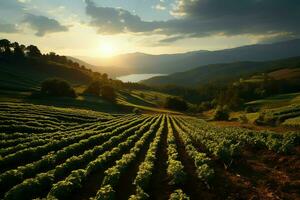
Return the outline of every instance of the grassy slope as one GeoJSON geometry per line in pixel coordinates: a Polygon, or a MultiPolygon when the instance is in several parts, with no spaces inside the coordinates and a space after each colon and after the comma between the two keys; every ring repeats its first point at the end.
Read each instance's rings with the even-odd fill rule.
{"type": "Polygon", "coordinates": [[[171,96],[166,94],[158,92],[146,90],[135,90],[131,91],[120,91],[119,95],[118,96],[118,103],[122,105],[131,107],[136,108],[138,108],[147,112],[155,112],[168,113],[179,114],[179,112],[173,111],[166,109],[162,108],[163,102],[164,102],[166,97],[171,96]]]}
{"type": "Polygon", "coordinates": [[[16,64],[7,63],[3,62],[0,62],[0,80],[1,82],[0,87],[3,89],[9,90],[30,91],[38,89],[39,84],[44,80],[51,77],[59,77],[64,79],[74,84],[84,84],[88,83],[91,79],[90,75],[83,71],[68,67],[68,66],[56,63],[50,62],[42,62],[34,60],[27,60],[22,63],[16,64]]]}
{"type": "Polygon", "coordinates": [[[277,95],[263,99],[258,100],[249,102],[245,104],[248,105],[257,106],[261,108],[275,108],[283,106],[285,106],[293,104],[300,104],[300,92],[298,93],[293,93],[283,94],[277,95]]]}

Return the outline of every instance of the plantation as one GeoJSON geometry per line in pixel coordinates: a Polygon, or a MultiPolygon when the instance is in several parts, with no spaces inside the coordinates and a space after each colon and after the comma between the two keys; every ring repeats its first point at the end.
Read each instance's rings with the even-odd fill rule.
{"type": "Polygon", "coordinates": [[[298,189],[300,177],[299,171],[300,135],[299,131],[282,134],[264,131],[260,132],[239,128],[219,128],[209,124],[203,120],[183,115],[157,114],[121,114],[115,115],[98,112],[76,109],[70,109],[21,103],[0,103],[0,184],[1,198],[9,200],[20,199],[120,199],[249,199],[255,198],[268,199],[295,199],[300,198],[298,189]],[[269,167],[275,164],[276,168],[269,167]]]}

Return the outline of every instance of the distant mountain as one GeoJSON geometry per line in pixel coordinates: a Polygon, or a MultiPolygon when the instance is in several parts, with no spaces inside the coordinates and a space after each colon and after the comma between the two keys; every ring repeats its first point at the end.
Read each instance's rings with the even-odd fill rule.
{"type": "MultiPolygon", "coordinates": [[[[141,82],[148,85],[167,85],[174,84],[172,85],[191,86],[195,86],[199,84],[205,84],[211,82],[221,81],[226,82],[226,81],[236,79],[254,74],[255,73],[262,73],[274,71],[277,71],[281,69],[289,69],[300,68],[300,57],[294,57],[290,58],[272,61],[256,62],[251,61],[243,62],[239,62],[219,64],[213,64],[209,65],[201,66],[197,68],[183,72],[176,73],[166,76],[162,76],[154,77],[141,82]]],[[[300,75],[299,76],[296,78],[300,78],[300,75]]],[[[287,75],[284,76],[288,77],[287,75]]]]}
{"type": "Polygon", "coordinates": [[[117,75],[122,75],[136,73],[160,73],[167,74],[185,71],[204,65],[222,63],[229,63],[241,61],[264,61],[300,56],[300,39],[286,41],[270,44],[258,44],[228,49],[213,51],[196,51],[178,54],[171,54],[153,55],[141,53],[135,53],[125,54],[110,58],[103,59],[99,58],[77,57],[81,59],[98,66],[113,66],[109,69],[117,75]]]}
{"type": "Polygon", "coordinates": [[[99,59],[94,58],[82,57],[78,56],[78,57],[67,56],[68,58],[69,59],[80,64],[80,65],[84,65],[85,67],[90,69],[93,71],[103,73],[107,73],[111,78],[115,78],[119,76],[124,75],[130,74],[130,70],[128,68],[124,67],[122,67],[112,66],[106,63],[106,65],[105,66],[101,65],[98,65],[97,62],[94,61],[99,59]],[[91,63],[95,63],[96,64],[91,64],[91,63]]]}

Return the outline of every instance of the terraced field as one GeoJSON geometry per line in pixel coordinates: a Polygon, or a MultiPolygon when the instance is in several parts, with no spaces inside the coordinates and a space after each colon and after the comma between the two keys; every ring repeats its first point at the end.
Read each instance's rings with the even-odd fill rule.
{"type": "Polygon", "coordinates": [[[0,103],[0,189],[1,193],[0,198],[7,199],[103,199],[232,199],[299,199],[300,175],[299,143],[300,133],[294,132],[283,135],[272,132],[259,132],[237,128],[218,128],[196,118],[180,115],[159,114],[155,115],[115,115],[76,109],[66,109],[54,107],[12,103],[0,103]]]}

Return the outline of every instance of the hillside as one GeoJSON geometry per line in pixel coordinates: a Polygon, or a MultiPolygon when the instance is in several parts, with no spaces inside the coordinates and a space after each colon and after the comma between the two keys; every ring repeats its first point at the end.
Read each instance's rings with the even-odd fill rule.
{"type": "MultiPolygon", "coordinates": [[[[286,70],[293,72],[294,68],[300,68],[300,57],[296,57],[292,58],[284,59],[272,61],[258,62],[236,62],[232,63],[216,64],[203,66],[190,70],[184,72],[176,73],[167,76],[155,77],[149,79],[141,82],[148,85],[166,85],[170,84],[188,86],[194,86],[198,84],[205,84],[211,82],[231,80],[239,78],[244,76],[248,76],[257,73],[270,72],[274,71],[273,76],[277,75],[277,80],[279,74],[278,70],[285,70],[285,77],[288,77],[286,70]]],[[[299,78],[299,76],[295,76],[292,78],[299,78]]]]}
{"type": "Polygon", "coordinates": [[[22,63],[7,62],[0,59],[0,79],[1,83],[0,85],[1,89],[14,90],[31,90],[38,86],[40,82],[48,78],[53,77],[57,77],[62,78],[74,84],[82,84],[87,83],[91,80],[91,76],[90,72],[86,70],[76,69],[68,65],[61,64],[59,63],[34,59],[24,60],[22,63]]]}
{"type": "Polygon", "coordinates": [[[140,53],[134,53],[124,54],[110,58],[99,58],[79,57],[80,59],[97,66],[114,66],[110,68],[114,73],[116,75],[125,75],[135,73],[162,73],[167,74],[185,71],[204,65],[222,63],[229,63],[243,61],[263,61],[286,58],[291,57],[300,56],[300,39],[297,39],[270,44],[259,44],[251,45],[228,49],[212,51],[207,51],[203,50],[176,54],[167,54],[155,55],[140,53]]]}

